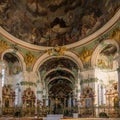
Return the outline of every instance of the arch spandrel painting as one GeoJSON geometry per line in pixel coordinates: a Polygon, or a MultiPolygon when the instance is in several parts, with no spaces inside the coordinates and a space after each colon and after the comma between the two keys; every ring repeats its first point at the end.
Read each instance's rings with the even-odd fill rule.
{"type": "Polygon", "coordinates": [[[118,0],[65,0],[46,0],[42,1],[38,0],[1,0],[0,3],[0,25],[7,31],[14,36],[26,42],[37,45],[42,46],[54,46],[59,45],[59,46],[71,44],[80,40],[93,33],[105,24],[116,13],[120,5],[120,1],[118,0]]]}

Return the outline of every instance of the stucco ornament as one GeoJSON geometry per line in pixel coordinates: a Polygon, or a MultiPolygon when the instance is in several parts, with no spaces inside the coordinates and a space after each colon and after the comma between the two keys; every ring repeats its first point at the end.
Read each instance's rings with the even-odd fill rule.
{"type": "Polygon", "coordinates": [[[4,51],[9,48],[9,47],[6,41],[0,40],[0,53],[4,51]]]}
{"type": "Polygon", "coordinates": [[[83,63],[89,63],[93,52],[93,49],[89,50],[86,48],[84,48],[79,56],[83,63]]]}
{"type": "Polygon", "coordinates": [[[64,47],[57,46],[57,44],[54,48],[46,50],[48,51],[46,52],[50,55],[59,56],[63,56],[65,51],[67,50],[66,47],[62,46],[64,47]]]}
{"type": "Polygon", "coordinates": [[[25,55],[24,59],[27,67],[32,64],[33,64],[35,60],[35,56],[30,52],[29,52],[25,55]]]}

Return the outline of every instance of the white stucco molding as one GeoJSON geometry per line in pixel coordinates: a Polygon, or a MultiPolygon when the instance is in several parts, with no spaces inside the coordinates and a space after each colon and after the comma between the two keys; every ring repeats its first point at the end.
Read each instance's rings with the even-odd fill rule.
{"type": "Polygon", "coordinates": [[[106,40],[104,40],[101,45],[101,43],[100,43],[95,50],[92,55],[91,62],[91,67],[94,68],[96,64],[97,60],[98,57],[100,53],[103,49],[105,47],[107,47],[105,46],[111,44],[116,46],[117,50],[117,52],[119,52],[119,48],[120,49],[118,44],[115,40],[109,39],[106,40]],[[104,44],[104,45],[103,46],[103,44],[104,44]]]}
{"type": "MultiPolygon", "coordinates": [[[[49,71],[45,73],[44,77],[42,79],[44,80],[46,77],[48,75],[52,72],[56,71],[56,69],[53,69],[49,70],[49,71]]],[[[74,78],[75,78],[75,77],[74,73],[70,70],[65,68],[62,68],[61,70],[69,72],[74,78]]]]}
{"type": "MultiPolygon", "coordinates": [[[[60,76],[62,77],[59,78],[67,80],[73,84],[73,82],[67,77],[60,76]]],[[[52,81],[58,79],[58,77],[54,77],[48,81],[47,85],[52,81]]]]}

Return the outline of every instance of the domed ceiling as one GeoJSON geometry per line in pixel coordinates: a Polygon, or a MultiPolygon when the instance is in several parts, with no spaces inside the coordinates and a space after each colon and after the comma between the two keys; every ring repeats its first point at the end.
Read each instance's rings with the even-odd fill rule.
{"type": "Polygon", "coordinates": [[[29,43],[41,46],[50,46],[55,47],[53,46],[59,45],[59,46],[71,44],[78,41],[94,32],[104,25],[117,11],[120,5],[120,0],[41,0],[1,0],[0,3],[0,25],[8,32],[19,39],[29,43]]]}

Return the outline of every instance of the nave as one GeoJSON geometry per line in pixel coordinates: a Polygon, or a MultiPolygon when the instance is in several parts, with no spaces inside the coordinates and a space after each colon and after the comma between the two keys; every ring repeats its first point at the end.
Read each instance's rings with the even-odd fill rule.
{"type": "Polygon", "coordinates": [[[96,120],[105,119],[114,119],[116,120],[120,118],[120,0],[42,0],[44,1],[36,0],[0,0],[0,119],[19,119],[24,120],[29,119],[50,120],[71,119],[75,120],[80,119],[98,119],[96,120]]]}

